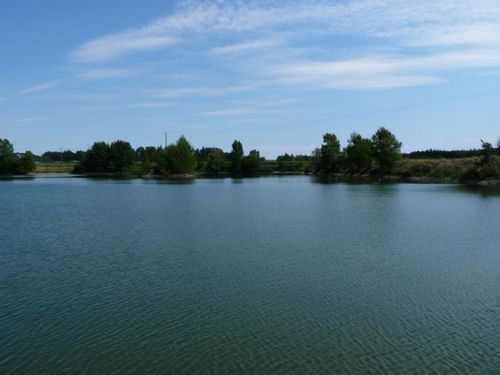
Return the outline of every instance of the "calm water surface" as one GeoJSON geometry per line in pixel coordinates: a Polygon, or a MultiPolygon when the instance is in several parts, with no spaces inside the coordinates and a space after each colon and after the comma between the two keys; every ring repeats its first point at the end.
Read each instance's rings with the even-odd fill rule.
{"type": "Polygon", "coordinates": [[[236,180],[199,180],[186,184],[136,180],[123,181],[65,178],[0,181],[0,373],[233,373],[471,373],[500,374],[500,193],[443,185],[358,185],[317,183],[303,176],[236,180]]]}

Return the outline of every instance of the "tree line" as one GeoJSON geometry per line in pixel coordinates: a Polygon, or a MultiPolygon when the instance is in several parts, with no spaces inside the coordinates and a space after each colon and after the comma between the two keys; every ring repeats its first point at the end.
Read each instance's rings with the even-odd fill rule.
{"type": "Polygon", "coordinates": [[[461,150],[447,150],[429,149],[422,151],[416,151],[404,154],[403,153],[403,157],[411,159],[455,159],[475,157],[481,156],[481,149],[461,150]]]}
{"type": "Polygon", "coordinates": [[[321,174],[325,174],[341,172],[346,173],[372,173],[387,174],[391,172],[396,164],[401,158],[401,149],[402,143],[387,129],[381,126],[371,138],[366,138],[357,133],[352,133],[348,141],[347,146],[341,149],[340,142],[335,134],[331,133],[327,133],[323,135],[323,143],[320,148],[316,148],[313,152],[312,161],[313,172],[321,174]]]}
{"type": "MultiPolygon", "coordinates": [[[[440,160],[444,158],[452,159],[460,155],[467,156],[472,155],[479,161],[465,172],[452,172],[472,179],[498,175],[500,170],[498,166],[500,151],[500,142],[495,146],[487,142],[482,142],[482,149],[466,151],[446,151],[432,150],[417,152],[405,155],[401,154],[401,143],[392,132],[382,126],[369,139],[357,133],[352,133],[345,147],[341,147],[339,139],[334,133],[323,134],[323,143],[309,155],[298,155],[286,154],[278,156],[276,160],[265,160],[255,148],[245,155],[242,143],[238,140],[234,140],[228,153],[218,147],[203,147],[196,150],[183,135],[173,144],[163,147],[139,147],[135,150],[128,141],[118,140],[110,143],[96,142],[86,151],[47,152],[38,157],[29,151],[23,154],[16,154],[11,143],[5,139],[0,139],[0,174],[24,174],[34,170],[35,162],[41,160],[71,161],[80,160],[74,168],[74,173],[141,175],[185,175],[197,172],[209,174],[228,174],[236,176],[252,176],[271,172],[329,174],[340,173],[345,174],[404,175],[438,173],[432,170],[437,164],[409,163],[411,160],[440,160]],[[429,155],[428,159],[423,159],[421,155],[429,155]]],[[[440,175],[450,174],[441,168],[440,175]]]]}
{"type": "Polygon", "coordinates": [[[335,134],[331,133],[324,134],[322,147],[314,149],[311,165],[313,172],[319,174],[329,174],[333,173],[354,174],[394,175],[404,177],[444,177],[471,180],[500,177],[500,139],[495,147],[490,143],[481,140],[481,149],[465,151],[447,151],[431,150],[402,155],[401,150],[402,143],[388,129],[381,127],[369,138],[365,138],[356,132],[350,135],[347,146],[341,149],[339,141],[335,134]],[[452,160],[456,161],[447,163],[443,160],[452,160]],[[425,163],[426,159],[430,163],[425,163]]]}
{"type": "Polygon", "coordinates": [[[13,145],[6,139],[0,138],[0,175],[20,174],[24,174],[29,173],[33,171],[35,167],[35,159],[33,154],[29,151],[28,151],[23,154],[15,154],[13,145]]]}
{"type": "Polygon", "coordinates": [[[185,137],[181,136],[176,143],[165,147],[140,147],[134,150],[128,142],[118,141],[112,143],[96,142],[84,155],[76,171],[90,173],[119,173],[135,167],[140,169],[136,173],[145,173],[167,175],[193,174],[195,171],[209,173],[229,173],[233,175],[249,176],[263,173],[267,171],[292,171],[299,168],[315,174],[330,174],[334,173],[355,174],[371,174],[384,175],[393,173],[396,165],[402,159],[401,148],[402,144],[391,131],[381,126],[369,139],[357,133],[352,133],[345,147],[341,148],[340,141],[334,133],[323,134],[323,144],[314,150],[310,156],[302,155],[293,156],[288,154],[277,156],[277,165],[269,167],[272,162],[267,162],[255,148],[245,155],[242,144],[238,139],[232,143],[230,153],[215,147],[203,147],[195,150],[185,137]]]}
{"type": "Polygon", "coordinates": [[[134,150],[128,142],[120,140],[111,143],[99,142],[94,143],[91,148],[84,153],[81,161],[75,168],[75,172],[82,173],[115,173],[132,172],[143,174],[168,175],[180,175],[191,174],[197,171],[202,171],[213,173],[229,172],[234,175],[258,175],[263,159],[258,150],[251,150],[248,155],[244,155],[243,144],[237,140],[233,141],[231,152],[225,153],[222,149],[214,147],[205,147],[195,150],[185,137],[181,136],[175,143],[165,147],[140,147],[134,150]]]}
{"type": "Polygon", "coordinates": [[[70,150],[65,150],[63,151],[47,151],[40,155],[35,155],[35,160],[38,162],[50,163],[59,162],[80,162],[86,152],[81,150],[74,152],[70,150]]]}

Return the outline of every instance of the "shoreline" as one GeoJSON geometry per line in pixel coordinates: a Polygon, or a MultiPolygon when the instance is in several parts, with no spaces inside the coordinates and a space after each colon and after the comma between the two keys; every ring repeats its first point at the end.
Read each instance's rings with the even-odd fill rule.
{"type": "Polygon", "coordinates": [[[463,180],[455,178],[419,177],[408,177],[393,175],[388,175],[378,176],[366,174],[349,175],[339,173],[323,175],[317,175],[309,173],[281,172],[251,176],[234,176],[227,172],[213,173],[200,172],[192,174],[177,174],[168,176],[151,174],[141,175],[134,175],[103,173],[83,174],[61,173],[32,173],[24,175],[8,175],[0,176],[0,180],[47,178],[91,178],[114,179],[120,179],[167,180],[192,180],[197,179],[254,178],[271,177],[304,176],[315,177],[319,179],[323,179],[327,182],[338,183],[361,183],[359,184],[396,183],[427,184],[447,184],[477,186],[492,187],[500,187],[500,180],[493,179],[481,180],[463,180]]]}
{"type": "Polygon", "coordinates": [[[315,175],[319,178],[323,178],[330,179],[328,178],[338,179],[338,182],[348,182],[371,183],[401,183],[424,184],[446,184],[467,185],[500,187],[500,180],[492,179],[478,180],[453,178],[449,177],[427,177],[388,175],[384,175],[380,176],[367,174],[356,174],[352,175],[339,173],[327,175],[315,175]]]}

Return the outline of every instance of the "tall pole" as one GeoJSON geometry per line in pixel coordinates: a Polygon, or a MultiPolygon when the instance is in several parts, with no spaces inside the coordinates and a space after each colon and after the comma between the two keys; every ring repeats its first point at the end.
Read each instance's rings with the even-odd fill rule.
{"type": "Polygon", "coordinates": [[[165,148],[167,148],[168,144],[168,131],[166,131],[163,133],[165,137],[165,148]]]}

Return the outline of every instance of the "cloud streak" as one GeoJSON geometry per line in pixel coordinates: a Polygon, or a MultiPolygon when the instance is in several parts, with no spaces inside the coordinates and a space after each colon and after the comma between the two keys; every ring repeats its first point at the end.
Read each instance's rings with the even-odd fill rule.
{"type": "Polygon", "coordinates": [[[375,56],[353,59],[330,61],[308,61],[293,63],[274,68],[271,73],[278,77],[278,82],[294,84],[306,84],[312,86],[327,88],[362,89],[383,89],[434,84],[442,81],[438,73],[456,70],[467,69],[488,68],[500,66],[500,49],[492,51],[488,50],[463,50],[455,52],[444,53],[413,57],[403,56],[375,56]]]}
{"type": "MultiPolygon", "coordinates": [[[[196,56],[210,59],[220,56],[231,56],[233,70],[239,70],[248,81],[270,76],[274,84],[302,84],[310,87],[344,89],[385,89],[435,84],[444,81],[444,73],[452,71],[500,67],[499,53],[500,49],[500,4],[493,0],[423,0],[416,3],[410,0],[353,0],[334,3],[322,0],[299,0],[294,2],[264,1],[237,2],[225,0],[200,0],[181,2],[171,15],[159,18],[143,26],[103,36],[86,42],[71,52],[70,58],[77,63],[97,63],[114,60],[133,53],[167,49],[175,45],[190,56],[196,56]],[[347,36],[356,40],[355,47],[334,48],[334,42],[347,36]],[[291,50],[297,52],[301,61],[291,61],[291,50]],[[379,46],[380,51],[374,52],[369,49],[375,45],[379,46]]],[[[179,88],[164,91],[163,96],[215,95],[214,89],[198,88],[179,88]]],[[[88,71],[88,78],[120,78],[120,72],[88,71]]],[[[226,59],[218,59],[217,63],[227,63],[226,59]]],[[[230,90],[221,89],[220,93],[227,94],[230,90]]]]}
{"type": "MultiPolygon", "coordinates": [[[[498,42],[494,35],[498,35],[500,11],[498,3],[491,0],[432,1],[424,0],[417,3],[409,0],[357,0],[332,3],[319,0],[311,1],[298,1],[291,3],[279,3],[275,1],[250,1],[245,3],[229,1],[205,1],[185,2],[171,15],[157,19],[145,26],[108,35],[88,41],[72,52],[72,59],[81,62],[96,62],[114,59],[131,52],[143,51],[164,48],[189,37],[234,33],[267,31],[285,28],[289,33],[292,29],[296,33],[351,34],[397,38],[401,36],[406,44],[455,45],[498,42]]],[[[258,41],[236,44],[227,48],[237,50],[252,47],[252,43],[262,43],[258,41]]]]}
{"type": "Polygon", "coordinates": [[[80,63],[95,63],[109,61],[132,53],[144,51],[149,51],[166,47],[176,43],[177,39],[167,36],[153,35],[144,30],[138,30],[110,35],[87,42],[73,51],[70,56],[72,61],[80,63]]]}
{"type": "Polygon", "coordinates": [[[251,91],[256,89],[262,85],[258,82],[253,82],[255,83],[239,84],[222,86],[218,85],[210,86],[175,87],[167,88],[155,91],[153,94],[159,97],[166,97],[199,96],[218,96],[228,94],[251,91]]]}
{"type": "Polygon", "coordinates": [[[58,81],[49,81],[43,83],[28,87],[25,88],[18,91],[17,94],[22,96],[41,92],[49,90],[59,85],[61,83],[58,81]]]}
{"type": "Polygon", "coordinates": [[[97,80],[112,79],[128,77],[137,74],[137,72],[131,70],[123,69],[93,69],[77,74],[77,77],[82,79],[89,80],[97,80]]]}
{"type": "Polygon", "coordinates": [[[250,52],[258,50],[266,49],[280,46],[281,41],[274,39],[262,39],[260,40],[255,40],[245,41],[240,43],[228,45],[221,47],[216,47],[211,50],[211,54],[234,54],[246,52],[250,52]]]}

